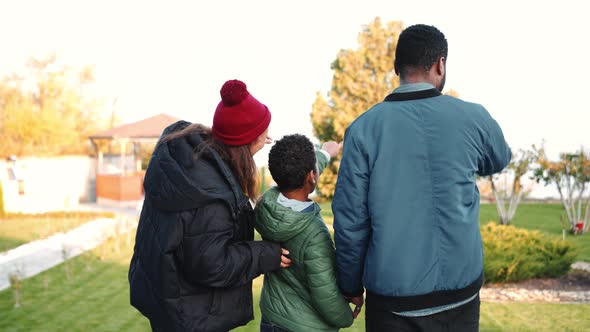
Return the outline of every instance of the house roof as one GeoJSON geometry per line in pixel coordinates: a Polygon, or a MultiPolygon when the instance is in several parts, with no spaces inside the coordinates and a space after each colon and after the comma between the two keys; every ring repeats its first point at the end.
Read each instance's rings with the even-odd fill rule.
{"type": "Polygon", "coordinates": [[[89,137],[91,139],[119,139],[123,138],[140,139],[159,138],[163,130],[169,125],[179,120],[178,118],[165,114],[161,114],[147,118],[143,120],[132,123],[126,124],[104,131],[94,134],[89,137]]]}

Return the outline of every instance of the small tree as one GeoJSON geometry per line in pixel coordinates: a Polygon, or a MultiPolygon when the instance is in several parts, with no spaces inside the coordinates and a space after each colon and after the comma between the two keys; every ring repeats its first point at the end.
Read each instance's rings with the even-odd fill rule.
{"type": "Polygon", "coordinates": [[[590,159],[583,149],[575,153],[561,153],[559,161],[552,161],[548,160],[543,147],[537,149],[538,166],[534,171],[534,175],[537,182],[542,181],[547,185],[552,183],[556,185],[562,203],[565,209],[570,228],[570,233],[582,233],[587,232],[590,227],[590,194],[588,190],[590,186],[590,159]],[[579,223],[581,227],[577,226],[579,223]]]}
{"type": "Polygon", "coordinates": [[[61,251],[66,277],[67,280],[70,280],[72,276],[72,272],[69,259],[71,258],[71,248],[68,247],[65,242],[62,242],[62,249],[61,251]]]}
{"type": "Polygon", "coordinates": [[[21,291],[23,286],[23,274],[21,269],[17,268],[15,272],[9,274],[9,279],[10,285],[13,290],[14,294],[14,299],[15,303],[13,307],[18,308],[21,306],[22,300],[22,295],[21,291]]]}
{"type": "Polygon", "coordinates": [[[511,161],[504,171],[498,174],[489,176],[489,180],[496,205],[500,223],[507,226],[513,218],[520,202],[523,196],[528,192],[530,188],[524,189],[521,180],[524,175],[530,170],[531,165],[534,161],[535,157],[534,151],[528,150],[519,150],[517,154],[513,154],[511,161]]]}

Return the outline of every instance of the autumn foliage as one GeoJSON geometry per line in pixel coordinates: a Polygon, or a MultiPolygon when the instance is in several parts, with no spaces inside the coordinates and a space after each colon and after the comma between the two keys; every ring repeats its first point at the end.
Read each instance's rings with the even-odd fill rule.
{"type": "MultiPolygon", "coordinates": [[[[382,23],[381,19],[377,18],[362,28],[358,37],[359,47],[355,49],[342,49],[330,67],[334,71],[331,88],[326,97],[318,92],[312,106],[311,119],[315,136],[322,142],[331,140],[342,141],[347,127],[354,119],[374,105],[380,102],[399,85],[399,79],[395,74],[393,68],[397,39],[403,28],[402,22],[392,22],[382,23]]],[[[318,191],[322,197],[332,198],[335,187],[340,158],[336,158],[323,172],[318,185],[318,191]]]]}
{"type": "Polygon", "coordinates": [[[47,155],[86,154],[89,148],[88,135],[103,127],[97,112],[98,100],[91,95],[94,78],[93,66],[76,69],[59,63],[54,55],[40,59],[29,59],[25,70],[19,73],[16,72],[0,78],[0,148],[0,156],[4,157],[12,155],[20,156],[27,155],[43,156],[47,155]]]}

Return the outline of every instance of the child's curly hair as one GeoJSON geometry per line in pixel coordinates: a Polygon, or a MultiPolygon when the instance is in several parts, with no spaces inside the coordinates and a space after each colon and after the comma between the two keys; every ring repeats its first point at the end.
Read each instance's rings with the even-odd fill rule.
{"type": "Polygon", "coordinates": [[[289,191],[303,187],[306,176],[311,171],[316,171],[316,159],[314,146],[310,140],[303,135],[297,134],[287,135],[275,142],[274,146],[270,150],[268,163],[271,175],[281,191],[289,191]]]}

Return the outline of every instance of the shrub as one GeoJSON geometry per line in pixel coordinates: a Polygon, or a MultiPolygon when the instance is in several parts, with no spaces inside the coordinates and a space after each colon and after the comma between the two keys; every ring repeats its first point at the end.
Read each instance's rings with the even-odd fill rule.
{"type": "Polygon", "coordinates": [[[552,239],[536,231],[530,231],[506,225],[499,225],[491,222],[481,227],[481,231],[484,249],[484,275],[487,282],[514,282],[532,278],[551,277],[557,277],[567,272],[575,258],[575,253],[570,243],[557,239],[552,239]]]}

